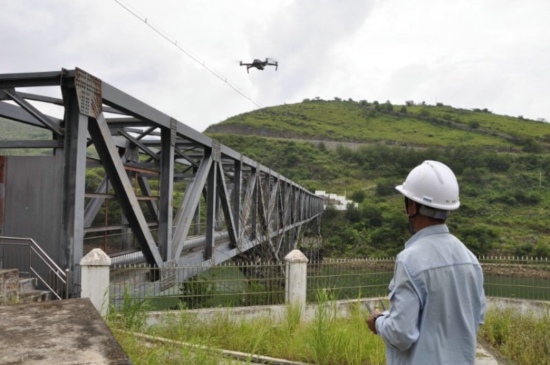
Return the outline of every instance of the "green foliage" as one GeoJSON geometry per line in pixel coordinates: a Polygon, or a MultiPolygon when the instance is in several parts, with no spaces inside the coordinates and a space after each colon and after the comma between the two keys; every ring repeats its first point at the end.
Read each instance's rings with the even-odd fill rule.
{"type": "Polygon", "coordinates": [[[230,118],[221,124],[211,126],[206,130],[207,134],[215,134],[233,128],[235,134],[260,135],[272,138],[284,138],[347,142],[378,143],[397,142],[401,145],[442,148],[459,145],[507,150],[526,148],[526,152],[536,152],[549,149],[549,142],[540,137],[550,132],[550,125],[543,123],[515,118],[500,116],[482,111],[471,111],[443,106],[414,105],[400,106],[393,105],[388,101],[383,104],[376,102],[370,104],[365,101],[356,102],[338,100],[331,101],[317,100],[294,104],[288,104],[262,109],[230,118]]]}
{"type": "Polygon", "coordinates": [[[476,129],[480,127],[480,123],[476,120],[473,120],[468,123],[468,124],[472,129],[476,129]]]}
{"type": "Polygon", "coordinates": [[[454,232],[467,246],[476,256],[487,255],[491,251],[498,236],[497,230],[484,224],[473,224],[475,225],[462,226],[458,227],[454,232]]]}
{"type": "Polygon", "coordinates": [[[316,310],[310,334],[311,338],[309,349],[311,356],[316,364],[330,364],[333,347],[339,340],[333,336],[334,332],[329,330],[336,317],[336,307],[334,306],[334,302],[329,302],[328,294],[324,291],[319,291],[316,310]]]}
{"type": "Polygon", "coordinates": [[[533,252],[533,256],[538,257],[550,257],[550,243],[540,242],[535,245],[533,252]]]}
{"type": "Polygon", "coordinates": [[[550,311],[539,315],[532,312],[522,313],[516,309],[504,309],[495,307],[486,314],[485,324],[480,327],[479,337],[483,338],[487,342],[508,359],[519,365],[526,365],[537,364],[546,365],[550,364],[550,311]]]}
{"type": "Polygon", "coordinates": [[[150,301],[149,299],[142,299],[133,297],[130,292],[128,287],[125,287],[124,292],[123,301],[121,307],[117,308],[113,305],[110,306],[107,314],[106,319],[110,326],[111,326],[121,329],[133,331],[139,331],[144,327],[147,313],[151,308],[150,301]]]}
{"type": "Polygon", "coordinates": [[[395,193],[395,187],[396,185],[393,179],[383,178],[376,180],[376,194],[379,196],[389,196],[395,193]]]}
{"type": "Polygon", "coordinates": [[[366,197],[366,193],[362,190],[357,190],[352,193],[350,197],[354,202],[361,203],[366,197]]]}
{"type": "Polygon", "coordinates": [[[361,218],[368,226],[373,227],[381,227],[384,221],[382,211],[378,205],[372,204],[367,203],[360,206],[360,214],[361,218]]]}
{"type": "MultiPolygon", "coordinates": [[[[216,138],[312,190],[321,190],[341,195],[350,190],[352,200],[361,203],[358,210],[342,214],[329,210],[324,213],[322,231],[326,256],[390,256],[400,251],[409,234],[400,196],[395,190],[395,186],[402,183],[410,170],[426,159],[441,160],[452,168],[459,180],[462,206],[448,221],[451,230],[464,239],[469,247],[478,254],[513,254],[517,252],[548,257],[548,228],[544,219],[550,212],[550,157],[543,152],[550,150],[550,124],[519,118],[496,115],[485,109],[468,110],[453,108],[440,103],[434,106],[408,101],[401,107],[390,103],[344,100],[328,101],[317,98],[308,102],[268,108],[234,117],[221,124],[225,127],[223,135],[215,134],[216,138]],[[307,140],[322,140],[322,143],[307,140]]],[[[219,126],[212,126],[206,133],[214,133],[219,126]]]]}
{"type": "MultiPolygon", "coordinates": [[[[5,140],[52,140],[52,134],[49,130],[14,121],[0,117],[0,139],[5,140]]],[[[19,148],[15,148],[11,149],[0,149],[0,155],[25,156],[31,155],[35,156],[40,155],[52,155],[52,149],[38,148],[39,149],[19,148]]]]}
{"type": "MultiPolygon", "coordinates": [[[[371,334],[365,324],[365,315],[359,302],[348,309],[346,316],[339,313],[335,302],[328,293],[322,292],[318,296],[319,303],[313,319],[306,322],[301,316],[301,308],[288,306],[284,318],[256,317],[236,319],[223,312],[210,320],[205,320],[199,316],[185,311],[179,316],[173,316],[157,326],[146,329],[146,334],[180,342],[206,346],[211,349],[223,349],[299,362],[322,364],[348,364],[352,365],[371,364],[381,365],[385,363],[385,346],[380,338],[371,334]]],[[[153,346],[138,346],[124,339],[121,343],[131,358],[151,356],[156,361],[158,357],[162,358],[161,351],[153,346]],[[151,355],[142,349],[145,347],[151,348],[151,355]]],[[[184,363],[202,363],[209,364],[213,362],[199,362],[192,357],[197,355],[193,353],[183,353],[177,358],[184,363]]],[[[182,347],[171,345],[165,352],[182,347]]],[[[218,363],[227,363],[218,359],[218,363]]]]}
{"type": "Polygon", "coordinates": [[[208,305],[206,304],[212,297],[215,292],[214,284],[212,281],[200,276],[196,276],[181,283],[179,289],[181,293],[179,308],[194,309],[203,308],[208,305]]]}
{"type": "MultiPolygon", "coordinates": [[[[351,198],[362,203],[358,210],[338,215],[336,211],[328,210],[324,213],[322,230],[326,256],[390,256],[400,251],[408,236],[406,218],[403,213],[402,199],[394,187],[402,183],[410,170],[426,159],[439,160],[449,165],[457,175],[461,190],[462,207],[449,218],[450,229],[468,238],[467,244],[478,254],[516,254],[516,247],[528,247],[523,244],[529,242],[530,251],[520,250],[530,255],[541,254],[548,258],[548,252],[541,245],[537,251],[527,237],[545,237],[547,230],[542,218],[550,213],[550,159],[547,155],[521,152],[502,152],[498,150],[466,145],[441,148],[408,148],[375,144],[367,144],[351,149],[342,144],[324,143],[325,147],[319,148],[313,144],[303,141],[246,136],[218,135],[218,139],[236,149],[278,171],[308,188],[343,195],[347,191],[352,191],[351,198]]],[[[497,116],[483,113],[493,119],[497,116]]],[[[481,123],[482,117],[476,116],[481,123]]]]}

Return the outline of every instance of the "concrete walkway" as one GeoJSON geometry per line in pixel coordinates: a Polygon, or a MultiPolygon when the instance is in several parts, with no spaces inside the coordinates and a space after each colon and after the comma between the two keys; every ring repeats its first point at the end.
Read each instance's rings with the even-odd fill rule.
{"type": "Polygon", "coordinates": [[[50,301],[28,304],[5,306],[0,306],[0,364],[49,365],[53,364],[90,365],[130,365],[131,362],[96,309],[88,299],[71,299],[60,301],[50,301]]]}

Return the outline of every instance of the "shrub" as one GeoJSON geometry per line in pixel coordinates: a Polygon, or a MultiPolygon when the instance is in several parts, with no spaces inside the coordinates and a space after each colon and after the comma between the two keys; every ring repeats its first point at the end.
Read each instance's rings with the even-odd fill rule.
{"type": "Polygon", "coordinates": [[[382,196],[387,196],[391,195],[395,193],[395,186],[398,184],[395,184],[393,180],[389,179],[378,179],[376,182],[376,188],[375,190],[377,195],[382,196]]]}
{"type": "Polygon", "coordinates": [[[533,253],[535,257],[545,258],[549,258],[550,256],[550,246],[548,243],[540,242],[536,244],[534,248],[533,253]]]}
{"type": "Polygon", "coordinates": [[[529,243],[525,243],[515,248],[517,249],[515,251],[516,256],[521,256],[519,257],[528,256],[532,253],[534,247],[533,246],[533,245],[529,243]]]}
{"type": "Polygon", "coordinates": [[[539,203],[543,199],[538,191],[531,190],[529,191],[525,191],[522,189],[517,189],[514,194],[514,196],[516,200],[519,204],[530,205],[535,205],[539,203]]]}
{"type": "Polygon", "coordinates": [[[146,322],[146,314],[151,308],[150,299],[145,299],[135,298],[131,295],[128,287],[125,287],[122,305],[118,309],[114,305],[110,305],[106,318],[107,322],[112,326],[128,330],[137,331],[141,330],[144,326],[146,322]]]}
{"type": "Polygon", "coordinates": [[[179,290],[182,294],[180,298],[181,305],[185,308],[192,309],[203,308],[208,300],[213,296],[215,290],[214,283],[198,276],[181,283],[179,290]]]}
{"type": "Polygon", "coordinates": [[[358,190],[353,192],[350,197],[353,201],[359,203],[363,202],[366,197],[366,193],[362,190],[358,190]]]}
{"type": "Polygon", "coordinates": [[[430,112],[427,110],[429,109],[423,108],[420,111],[420,115],[426,117],[430,116],[430,112]]]}
{"type": "Polygon", "coordinates": [[[484,224],[476,224],[472,226],[459,227],[455,233],[474,254],[478,256],[486,255],[490,251],[498,237],[498,235],[495,229],[484,224]]]}

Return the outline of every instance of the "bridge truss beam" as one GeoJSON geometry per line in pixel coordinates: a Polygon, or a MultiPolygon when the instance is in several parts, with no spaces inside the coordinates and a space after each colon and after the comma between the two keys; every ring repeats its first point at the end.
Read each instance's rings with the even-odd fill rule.
{"type": "MultiPolygon", "coordinates": [[[[0,149],[26,149],[47,148],[50,156],[58,156],[45,162],[59,165],[62,172],[62,186],[51,186],[59,191],[61,210],[59,214],[47,214],[47,207],[57,205],[52,201],[34,207],[38,211],[32,224],[26,223],[23,229],[10,219],[0,223],[4,234],[27,232],[39,243],[46,241],[46,252],[51,251],[58,264],[74,272],[85,250],[86,236],[109,232],[131,232],[146,261],[156,267],[168,267],[177,264],[200,264],[211,265],[227,260],[267,241],[272,258],[280,261],[290,247],[283,248],[283,237],[290,237],[294,242],[303,225],[320,218],[323,211],[322,199],[274,171],[210,138],[82,70],[78,69],[55,72],[0,74],[0,117],[47,131],[49,137],[38,140],[24,140],[0,138],[0,149]],[[118,224],[101,219],[100,212],[106,217],[113,215],[115,201],[121,211],[118,224]],[[39,237],[48,224],[60,227],[57,237],[39,237]],[[85,177],[94,170],[103,180],[92,184],[85,177]],[[62,109],[62,116],[51,116],[54,107],[62,109]],[[35,92],[46,88],[42,94],[35,92]]],[[[18,168],[5,156],[7,166],[4,196],[0,196],[0,205],[6,204],[5,218],[9,215],[8,209],[20,210],[24,208],[9,193],[17,190],[9,172],[18,168]]],[[[42,177],[33,172],[28,174],[35,179],[31,186],[39,184],[42,177]]]]}

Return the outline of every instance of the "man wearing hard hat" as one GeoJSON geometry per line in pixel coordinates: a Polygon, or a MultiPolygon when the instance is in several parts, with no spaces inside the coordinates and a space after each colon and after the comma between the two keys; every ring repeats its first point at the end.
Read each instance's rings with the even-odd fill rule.
{"type": "Polygon", "coordinates": [[[477,330],[484,321],[486,304],[483,286],[483,274],[479,262],[460,240],[451,234],[445,222],[450,212],[459,208],[459,189],[456,177],[449,167],[438,161],[425,161],[410,172],[404,183],[395,188],[405,197],[405,207],[412,236],[405,244],[404,250],[397,256],[393,276],[389,286],[390,309],[382,313],[376,310],[366,321],[372,332],[381,336],[386,344],[387,364],[394,365],[416,364],[420,365],[471,364],[475,362],[477,330]]]}

